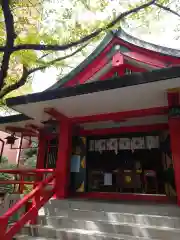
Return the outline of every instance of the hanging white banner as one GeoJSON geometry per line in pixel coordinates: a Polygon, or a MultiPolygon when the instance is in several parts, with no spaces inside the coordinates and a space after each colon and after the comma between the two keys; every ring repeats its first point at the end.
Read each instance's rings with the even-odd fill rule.
{"type": "Polygon", "coordinates": [[[146,148],[151,149],[155,148],[159,148],[159,137],[157,136],[146,136],[146,148]]]}
{"type": "Polygon", "coordinates": [[[144,148],[150,149],[155,148],[159,148],[159,136],[147,136],[145,137],[136,137],[129,139],[131,138],[112,138],[108,139],[92,140],[89,141],[89,151],[94,151],[102,153],[104,151],[115,151],[116,155],[117,154],[119,150],[131,150],[133,151],[137,149],[146,149],[144,148]]]}
{"type": "Polygon", "coordinates": [[[118,139],[114,138],[110,139],[108,139],[106,143],[107,147],[107,150],[111,151],[115,151],[116,155],[118,152],[118,139]]]}
{"type": "Polygon", "coordinates": [[[130,150],[131,148],[131,139],[127,138],[120,138],[119,141],[119,150],[130,150]]]}
{"type": "Polygon", "coordinates": [[[144,149],[145,147],[145,141],[144,137],[134,137],[136,138],[132,138],[131,141],[131,150],[133,151],[137,149],[144,149]]]}
{"type": "Polygon", "coordinates": [[[101,153],[106,150],[106,140],[104,139],[100,139],[102,140],[95,140],[95,151],[97,151],[101,153]]]}
{"type": "Polygon", "coordinates": [[[101,140],[95,140],[95,151],[96,151],[101,153],[101,140]]]}
{"type": "Polygon", "coordinates": [[[101,153],[106,150],[106,140],[104,139],[100,140],[99,141],[99,152],[101,153]]]}

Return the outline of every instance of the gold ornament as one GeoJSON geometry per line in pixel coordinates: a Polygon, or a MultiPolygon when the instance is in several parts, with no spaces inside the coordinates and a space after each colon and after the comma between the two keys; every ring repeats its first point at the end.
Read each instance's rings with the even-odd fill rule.
{"type": "Polygon", "coordinates": [[[126,182],[129,183],[131,182],[131,177],[130,176],[126,176],[125,179],[126,182]]]}

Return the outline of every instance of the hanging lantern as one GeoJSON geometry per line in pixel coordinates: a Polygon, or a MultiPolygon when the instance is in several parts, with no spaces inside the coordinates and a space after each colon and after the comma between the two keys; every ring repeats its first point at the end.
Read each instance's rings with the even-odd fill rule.
{"type": "Polygon", "coordinates": [[[18,138],[15,137],[15,133],[12,134],[4,139],[6,139],[6,144],[11,145],[13,145],[18,138]]]}
{"type": "Polygon", "coordinates": [[[52,133],[56,133],[57,132],[57,128],[58,124],[57,120],[51,119],[49,119],[45,121],[40,122],[45,125],[46,130],[50,131],[52,133]]]}
{"type": "Polygon", "coordinates": [[[56,126],[57,124],[57,120],[51,119],[49,119],[45,121],[40,122],[42,123],[42,124],[50,126],[56,126]]]}

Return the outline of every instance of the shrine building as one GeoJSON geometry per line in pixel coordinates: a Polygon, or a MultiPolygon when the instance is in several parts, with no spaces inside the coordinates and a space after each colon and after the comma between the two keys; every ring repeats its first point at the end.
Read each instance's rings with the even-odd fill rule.
{"type": "Polygon", "coordinates": [[[56,173],[56,198],[76,198],[98,199],[141,200],[165,202],[170,199],[165,187],[164,171],[172,164],[174,169],[177,204],[180,204],[180,99],[179,95],[180,89],[180,51],[152,44],[136,38],[128,34],[123,30],[111,31],[90,55],[77,67],[51,87],[45,91],[7,99],[7,105],[20,114],[0,118],[0,130],[17,136],[30,137],[39,140],[37,167],[41,169],[45,168],[54,169],[56,173]]]}

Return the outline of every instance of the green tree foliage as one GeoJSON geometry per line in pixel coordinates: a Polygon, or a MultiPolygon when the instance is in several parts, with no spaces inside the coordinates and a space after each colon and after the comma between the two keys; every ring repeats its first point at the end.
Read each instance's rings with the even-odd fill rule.
{"type": "MultiPolygon", "coordinates": [[[[36,167],[37,155],[38,150],[37,149],[37,143],[35,142],[33,142],[31,148],[24,150],[23,154],[25,157],[25,162],[24,166],[28,168],[34,168],[36,167]]],[[[2,156],[0,164],[0,169],[13,169],[18,167],[14,164],[10,164],[8,161],[8,158],[4,156],[2,156]]],[[[13,192],[14,188],[14,185],[0,184],[0,193],[9,193],[13,192]]],[[[11,174],[4,173],[0,173],[0,181],[13,180],[15,179],[15,176],[11,174]]],[[[25,185],[24,188],[24,193],[27,193],[31,191],[32,189],[32,185],[25,185]]],[[[34,181],[34,177],[28,177],[24,180],[30,181],[34,181]]],[[[18,180],[18,177],[17,178],[18,180]]],[[[18,188],[18,185],[17,186],[18,188]]]]}
{"type": "MultiPolygon", "coordinates": [[[[171,40],[176,39],[175,35],[179,35],[175,33],[177,28],[180,23],[180,1],[178,0],[157,0],[154,4],[147,8],[138,12],[138,13],[132,15],[127,17],[125,25],[123,22],[123,27],[127,29],[127,31],[128,31],[135,36],[140,36],[146,41],[152,42],[153,37],[155,40],[155,35],[159,35],[159,37],[154,43],[158,45],[165,45],[167,41],[163,41],[163,37],[167,38],[167,35],[171,34],[171,40]],[[168,23],[171,18],[173,24],[169,25],[168,23]]],[[[136,4],[132,1],[129,5],[131,8],[136,6],[136,4]]],[[[169,46],[167,43],[167,46],[172,47],[169,42],[169,46]]],[[[171,43],[173,45],[172,40],[171,43]]]]}
{"type": "Polygon", "coordinates": [[[118,0],[105,1],[107,0],[57,0],[53,1],[49,0],[1,0],[0,3],[0,58],[1,62],[0,77],[0,100],[2,105],[5,98],[23,94],[26,92],[31,92],[31,85],[33,74],[37,71],[42,71],[52,66],[61,69],[65,67],[67,63],[67,59],[81,52],[83,55],[86,50],[87,44],[91,43],[95,43],[101,39],[104,33],[110,29],[119,27],[121,20],[128,19],[140,19],[145,23],[145,18],[147,14],[156,12],[164,7],[168,7],[170,0],[143,0],[135,1],[129,0],[130,3],[118,0]],[[113,2],[116,1],[116,6],[112,8],[108,8],[115,3],[113,2]]]}
{"type": "MultiPolygon", "coordinates": [[[[38,144],[36,142],[32,142],[32,144],[31,148],[29,148],[25,150],[24,150],[23,154],[25,157],[24,166],[28,168],[36,168],[37,157],[38,151],[38,147],[37,149],[38,144]]],[[[26,194],[30,192],[32,190],[33,186],[31,185],[24,185],[24,192],[22,193],[26,194]]],[[[26,177],[26,180],[29,181],[34,181],[34,177],[26,177]]]]}
{"type": "MultiPolygon", "coordinates": [[[[11,0],[9,2],[11,11],[14,19],[13,23],[15,32],[17,36],[15,42],[17,43],[23,40],[25,35],[28,35],[30,39],[34,33],[34,37],[36,32],[38,32],[38,21],[40,21],[40,14],[36,8],[39,9],[40,7],[40,0],[30,0],[32,1],[25,0],[21,1],[11,0]]],[[[30,52],[24,51],[20,52],[16,52],[12,53],[9,60],[7,77],[3,86],[2,91],[13,84],[17,82],[17,80],[21,78],[22,74],[22,65],[26,58],[26,62],[28,61],[29,67],[35,62],[37,57],[34,51],[30,52]]],[[[0,20],[1,18],[0,27],[0,45],[2,46],[6,44],[6,39],[7,29],[5,23],[5,19],[4,14],[2,8],[0,10],[0,20]]],[[[27,91],[31,91],[31,85],[28,80],[28,84],[17,92],[12,93],[11,96],[20,95],[27,91]]],[[[0,57],[2,62],[3,55],[2,51],[0,57]]]]}
{"type": "Polygon", "coordinates": [[[25,157],[25,160],[24,165],[27,167],[32,168],[36,168],[37,156],[38,152],[37,143],[35,142],[33,142],[31,148],[29,148],[25,150],[24,151],[23,153],[25,157]]]}
{"type": "MultiPolygon", "coordinates": [[[[8,162],[8,158],[3,156],[2,156],[0,165],[0,169],[12,169],[16,167],[16,165],[11,164],[8,162]]],[[[15,185],[9,184],[0,184],[0,193],[9,193],[13,192],[14,186],[15,185]]],[[[15,177],[11,174],[4,173],[0,173],[0,181],[13,180],[14,178],[15,177]]]]}

